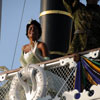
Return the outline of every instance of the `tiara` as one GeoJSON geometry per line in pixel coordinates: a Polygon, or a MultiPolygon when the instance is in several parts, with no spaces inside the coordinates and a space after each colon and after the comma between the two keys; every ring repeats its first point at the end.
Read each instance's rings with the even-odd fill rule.
{"type": "Polygon", "coordinates": [[[32,24],[30,23],[34,20],[31,18],[28,23],[28,24],[32,24]]]}

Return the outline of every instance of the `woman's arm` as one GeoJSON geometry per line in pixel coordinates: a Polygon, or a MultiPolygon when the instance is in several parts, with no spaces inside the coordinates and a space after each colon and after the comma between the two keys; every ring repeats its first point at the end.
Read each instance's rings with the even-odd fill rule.
{"type": "Polygon", "coordinates": [[[42,42],[40,42],[38,46],[39,50],[40,49],[42,56],[45,60],[49,60],[50,59],[49,56],[48,50],[46,44],[42,42]]]}
{"type": "Polygon", "coordinates": [[[48,55],[48,51],[47,47],[45,43],[41,42],[42,43],[39,43],[38,47],[41,51],[43,57],[47,57],[48,55]]]}

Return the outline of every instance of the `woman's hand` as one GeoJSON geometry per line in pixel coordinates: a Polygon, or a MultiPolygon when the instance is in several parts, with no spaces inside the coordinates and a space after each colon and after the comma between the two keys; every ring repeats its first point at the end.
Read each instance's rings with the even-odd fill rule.
{"type": "Polygon", "coordinates": [[[75,53],[74,56],[74,60],[77,64],[78,61],[80,61],[80,55],[77,53],[75,53]]]}

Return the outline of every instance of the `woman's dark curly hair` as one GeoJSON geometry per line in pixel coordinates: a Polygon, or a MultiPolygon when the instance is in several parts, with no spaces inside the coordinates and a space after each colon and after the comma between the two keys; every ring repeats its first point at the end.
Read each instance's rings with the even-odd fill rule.
{"type": "Polygon", "coordinates": [[[38,39],[39,39],[42,33],[42,31],[40,23],[35,20],[31,20],[31,21],[28,25],[27,23],[26,30],[26,35],[28,38],[28,30],[29,26],[33,24],[36,25],[39,31],[38,39]]]}

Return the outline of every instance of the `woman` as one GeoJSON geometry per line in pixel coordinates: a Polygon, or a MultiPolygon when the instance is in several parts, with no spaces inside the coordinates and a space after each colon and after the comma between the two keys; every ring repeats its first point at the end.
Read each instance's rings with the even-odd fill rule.
{"type": "Polygon", "coordinates": [[[26,31],[26,35],[30,42],[30,43],[23,46],[22,48],[22,52],[20,60],[20,62],[22,66],[23,67],[27,65],[28,64],[32,64],[30,63],[35,64],[36,64],[36,63],[44,61],[49,59],[48,55],[48,51],[45,43],[38,41],[40,37],[42,32],[41,27],[41,26],[37,21],[32,19],[28,25],[27,23],[26,31]]]}

